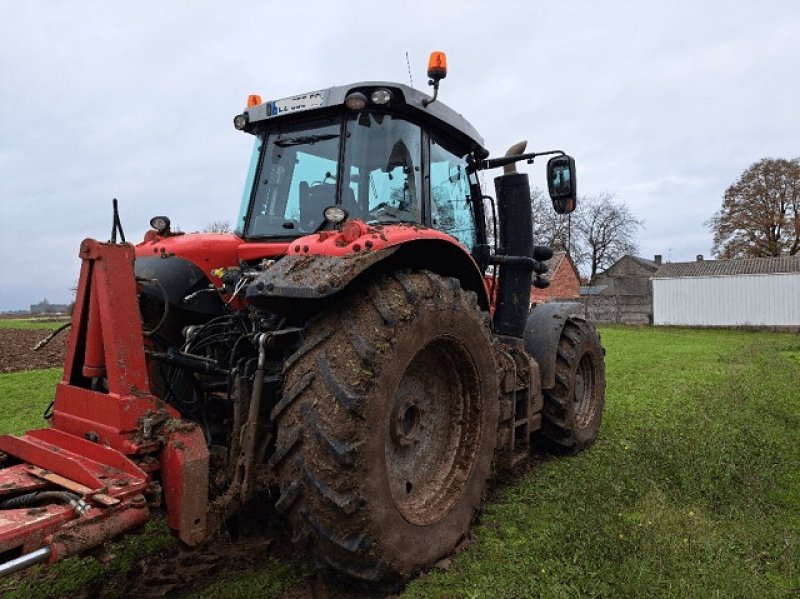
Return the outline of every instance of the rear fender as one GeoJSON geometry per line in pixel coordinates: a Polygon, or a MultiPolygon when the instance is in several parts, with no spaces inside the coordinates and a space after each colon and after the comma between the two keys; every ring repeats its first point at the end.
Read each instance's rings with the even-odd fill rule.
{"type": "Polygon", "coordinates": [[[246,290],[246,301],[257,308],[279,312],[294,311],[309,303],[335,295],[359,281],[383,273],[406,269],[415,270],[428,270],[444,276],[457,278],[464,289],[475,292],[481,309],[488,310],[489,303],[482,275],[474,261],[464,249],[454,243],[440,239],[420,239],[391,246],[375,251],[333,255],[289,255],[277,261],[262,273],[246,290]]]}
{"type": "Polygon", "coordinates": [[[261,274],[247,289],[246,296],[248,302],[258,308],[264,303],[268,303],[270,298],[319,299],[329,296],[343,289],[353,280],[374,265],[389,258],[398,250],[400,246],[394,246],[375,252],[340,256],[324,255],[289,255],[277,261],[261,274]]]}
{"type": "Polygon", "coordinates": [[[537,306],[531,313],[526,321],[523,339],[525,350],[535,359],[539,366],[541,374],[541,389],[549,389],[555,386],[555,364],[559,341],[562,332],[566,321],[570,318],[583,319],[581,315],[583,310],[582,304],[575,302],[549,302],[537,306]]]}

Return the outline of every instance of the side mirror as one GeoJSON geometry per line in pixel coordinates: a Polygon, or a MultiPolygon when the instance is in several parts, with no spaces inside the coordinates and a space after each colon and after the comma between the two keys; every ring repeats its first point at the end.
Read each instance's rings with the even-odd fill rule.
{"type": "Polygon", "coordinates": [[[547,167],[548,189],[555,212],[559,214],[568,214],[575,210],[577,197],[576,188],[576,178],[575,161],[571,156],[561,155],[551,158],[548,162],[547,167]]]}

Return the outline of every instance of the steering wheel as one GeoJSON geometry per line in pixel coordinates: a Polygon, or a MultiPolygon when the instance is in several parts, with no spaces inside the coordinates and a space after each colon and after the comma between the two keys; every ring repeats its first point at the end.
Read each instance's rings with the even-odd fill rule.
{"type": "Polygon", "coordinates": [[[366,222],[377,222],[388,218],[394,221],[400,221],[400,219],[388,202],[381,202],[368,211],[369,220],[366,222]]]}

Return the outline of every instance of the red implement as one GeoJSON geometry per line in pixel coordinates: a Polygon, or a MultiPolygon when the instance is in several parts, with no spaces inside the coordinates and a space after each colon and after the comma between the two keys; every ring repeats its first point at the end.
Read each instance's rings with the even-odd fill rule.
{"type": "MultiPolygon", "coordinates": [[[[170,523],[184,541],[194,544],[204,540],[206,531],[208,453],[203,436],[193,423],[180,421],[180,414],[150,392],[133,267],[134,249],[131,245],[104,244],[87,238],[81,246],[82,267],[63,377],[56,390],[51,428],[30,431],[21,436],[1,435],[0,446],[6,467],[0,470],[0,556],[25,565],[39,561],[52,562],[102,543],[146,521],[149,514],[144,493],[160,490],[155,478],[168,490],[166,497],[170,523]],[[191,464],[192,477],[183,472],[191,464]]],[[[0,564],[0,572],[14,571],[19,564],[0,564]]]]}

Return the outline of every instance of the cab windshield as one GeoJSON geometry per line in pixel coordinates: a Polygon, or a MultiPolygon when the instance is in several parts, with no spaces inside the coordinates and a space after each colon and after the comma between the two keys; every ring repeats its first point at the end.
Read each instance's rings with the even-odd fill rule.
{"type": "Polygon", "coordinates": [[[274,128],[257,137],[236,229],[246,237],[293,237],[317,231],[324,222],[323,209],[334,204],[341,204],[351,216],[371,223],[422,222],[422,132],[418,126],[393,115],[365,112],[357,114],[274,128]]]}

